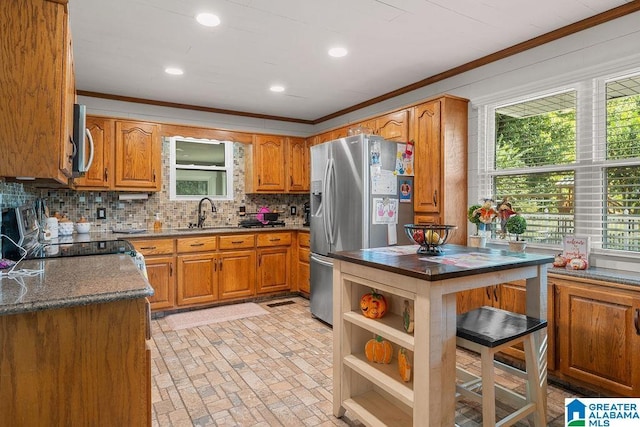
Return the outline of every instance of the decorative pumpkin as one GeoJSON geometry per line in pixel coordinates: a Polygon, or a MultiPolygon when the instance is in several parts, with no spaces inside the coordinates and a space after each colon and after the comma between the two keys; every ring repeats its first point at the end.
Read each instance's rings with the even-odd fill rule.
{"type": "Polygon", "coordinates": [[[567,265],[567,268],[574,270],[584,270],[588,268],[588,261],[582,258],[573,258],[575,259],[571,259],[567,265]]]}
{"type": "Polygon", "coordinates": [[[367,342],[365,346],[365,356],[370,362],[379,363],[390,364],[393,354],[393,349],[392,345],[389,341],[385,340],[380,336],[376,335],[375,337],[367,342]]]}
{"type": "Polygon", "coordinates": [[[565,267],[568,261],[562,254],[561,252],[560,254],[556,255],[554,260],[553,265],[555,267],[565,267]]]}
{"type": "Polygon", "coordinates": [[[403,315],[403,325],[404,329],[407,333],[412,334],[414,329],[414,314],[413,305],[410,301],[406,300],[404,302],[404,307],[402,317],[403,315]]]}
{"type": "Polygon", "coordinates": [[[405,382],[409,382],[411,379],[411,371],[412,367],[410,358],[407,350],[401,347],[398,352],[398,368],[401,379],[405,382]]]}
{"type": "Polygon", "coordinates": [[[363,316],[374,319],[381,318],[383,317],[387,310],[387,302],[384,296],[375,292],[373,289],[372,292],[363,295],[360,301],[360,306],[363,316]]]}

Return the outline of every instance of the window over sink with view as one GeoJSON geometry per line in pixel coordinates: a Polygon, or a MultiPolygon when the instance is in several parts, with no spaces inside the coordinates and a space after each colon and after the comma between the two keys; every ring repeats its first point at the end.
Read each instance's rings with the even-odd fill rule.
{"type": "Polygon", "coordinates": [[[199,200],[206,197],[216,200],[231,200],[233,196],[233,142],[177,137],[169,137],[170,147],[170,200],[199,200]]]}

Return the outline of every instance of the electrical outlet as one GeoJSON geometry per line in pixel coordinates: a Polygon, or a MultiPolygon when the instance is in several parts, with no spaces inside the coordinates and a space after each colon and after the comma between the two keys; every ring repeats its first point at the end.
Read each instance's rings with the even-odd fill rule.
{"type": "Polygon", "coordinates": [[[290,215],[292,216],[296,216],[297,212],[297,207],[295,206],[290,206],[290,215]]]}
{"type": "Polygon", "coordinates": [[[98,207],[96,213],[97,220],[98,219],[106,219],[106,209],[101,207],[98,207]]]}

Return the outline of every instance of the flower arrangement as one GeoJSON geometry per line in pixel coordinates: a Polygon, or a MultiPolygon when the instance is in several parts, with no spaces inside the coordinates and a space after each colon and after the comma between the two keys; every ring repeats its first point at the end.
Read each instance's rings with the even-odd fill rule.
{"type": "Polygon", "coordinates": [[[482,224],[480,220],[480,216],[478,211],[481,207],[481,205],[475,204],[471,205],[468,209],[467,215],[469,222],[470,222],[476,226],[476,230],[474,234],[473,235],[478,237],[479,233],[480,225],[482,224]]]}

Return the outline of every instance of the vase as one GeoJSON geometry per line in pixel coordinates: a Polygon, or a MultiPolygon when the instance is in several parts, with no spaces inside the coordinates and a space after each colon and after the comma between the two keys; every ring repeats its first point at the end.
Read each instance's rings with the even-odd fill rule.
{"type": "Polygon", "coordinates": [[[468,246],[471,247],[482,248],[486,247],[486,242],[487,240],[485,236],[476,235],[472,235],[470,236],[469,237],[469,241],[468,246]]]}
{"type": "Polygon", "coordinates": [[[510,241],[509,244],[509,250],[513,252],[525,252],[526,245],[526,241],[510,241]]]}

